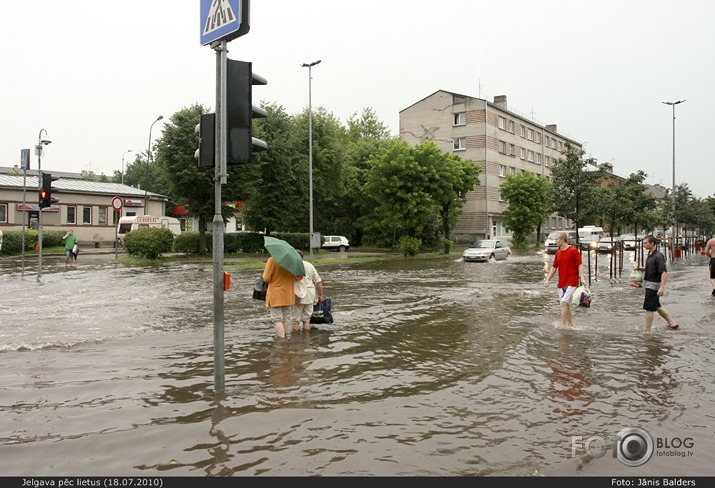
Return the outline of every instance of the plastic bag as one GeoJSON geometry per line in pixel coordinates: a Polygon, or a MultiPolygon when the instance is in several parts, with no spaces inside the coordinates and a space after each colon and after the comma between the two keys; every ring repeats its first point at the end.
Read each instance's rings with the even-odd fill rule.
{"type": "Polygon", "coordinates": [[[642,287],[643,277],[643,272],[634,267],[629,277],[628,285],[635,288],[639,288],[642,287]]]}
{"type": "Polygon", "coordinates": [[[575,307],[581,306],[586,308],[590,307],[591,303],[591,294],[589,288],[584,285],[581,285],[575,290],[572,301],[572,305],[575,307]]]}
{"type": "Polygon", "coordinates": [[[318,301],[314,306],[310,321],[311,324],[329,324],[333,323],[333,317],[331,311],[331,298],[326,298],[322,301],[318,301]]]}

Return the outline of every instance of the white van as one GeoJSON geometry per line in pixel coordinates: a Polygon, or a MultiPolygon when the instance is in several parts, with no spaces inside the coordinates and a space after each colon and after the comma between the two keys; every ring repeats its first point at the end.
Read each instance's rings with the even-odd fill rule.
{"type": "Polygon", "coordinates": [[[600,238],[604,236],[603,228],[597,226],[589,225],[578,229],[578,232],[580,247],[585,250],[592,246],[592,249],[597,249],[598,242],[600,238]]]}
{"type": "Polygon", "coordinates": [[[126,234],[133,230],[141,228],[155,227],[168,228],[175,235],[181,235],[180,221],[177,218],[165,216],[156,217],[158,216],[142,215],[144,216],[135,216],[121,217],[117,227],[117,236],[119,245],[123,246],[123,239],[126,234]]]}

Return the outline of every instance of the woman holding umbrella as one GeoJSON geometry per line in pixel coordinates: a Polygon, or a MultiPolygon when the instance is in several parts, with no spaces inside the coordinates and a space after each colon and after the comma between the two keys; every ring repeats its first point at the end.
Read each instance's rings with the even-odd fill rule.
{"type": "Polygon", "coordinates": [[[295,303],[295,282],[301,280],[305,274],[303,260],[294,248],[284,241],[266,236],[264,236],[264,245],[271,255],[267,262],[262,275],[264,281],[269,284],[266,296],[266,305],[269,309],[270,317],[274,325],[277,338],[285,338],[287,330],[292,320],[292,310],[295,303]],[[294,261],[297,256],[298,262],[294,261]]]}

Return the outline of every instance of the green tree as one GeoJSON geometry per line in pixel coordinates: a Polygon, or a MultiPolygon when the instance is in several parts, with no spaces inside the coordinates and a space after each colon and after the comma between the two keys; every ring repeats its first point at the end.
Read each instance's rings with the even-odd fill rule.
{"type": "MultiPolygon", "coordinates": [[[[369,168],[363,188],[363,193],[372,205],[373,211],[361,217],[360,222],[364,228],[379,235],[392,232],[394,242],[404,236],[415,239],[434,234],[441,226],[449,232],[459,213],[459,203],[463,202],[464,194],[476,184],[479,172],[471,162],[458,160],[450,154],[443,152],[431,141],[412,147],[403,140],[396,139],[386,142],[380,152],[368,161],[369,168]]],[[[410,240],[410,249],[414,248],[414,240],[410,240]]]]}
{"type": "Polygon", "coordinates": [[[593,171],[585,171],[589,162],[583,160],[583,152],[567,143],[564,157],[557,160],[552,167],[552,181],[554,188],[553,210],[560,215],[573,221],[578,229],[582,223],[595,221],[599,215],[596,186],[601,177],[600,173],[593,171]]]}
{"type": "MultiPolygon", "coordinates": [[[[179,111],[172,115],[168,123],[164,125],[163,134],[157,141],[156,161],[149,166],[150,174],[163,175],[163,184],[150,186],[150,190],[167,195],[173,202],[188,205],[190,213],[199,218],[199,254],[207,254],[206,235],[207,223],[213,221],[215,196],[214,169],[199,168],[194,154],[199,145],[198,136],[195,132],[195,127],[199,122],[201,114],[206,113],[206,109],[202,105],[194,104],[179,111]]],[[[225,220],[231,215],[231,209],[225,206],[221,211],[225,220]]],[[[129,171],[125,178],[125,183],[129,175],[129,171]]]]}
{"type": "Polygon", "coordinates": [[[550,196],[552,192],[552,184],[544,178],[536,177],[531,171],[516,175],[508,174],[506,180],[500,187],[500,196],[510,204],[504,214],[504,224],[513,233],[512,241],[513,247],[520,249],[528,248],[528,237],[540,224],[548,213],[551,205],[550,196]]]}
{"type": "Polygon", "coordinates": [[[363,190],[369,171],[368,161],[375,155],[392,139],[386,126],[377,119],[373,110],[365,108],[359,118],[355,113],[348,121],[346,159],[346,163],[343,167],[343,192],[341,196],[341,205],[336,206],[333,220],[328,227],[331,233],[350,236],[351,242],[359,246],[363,242],[364,230],[358,223],[361,216],[370,213],[373,208],[371,200],[365,198],[363,190]]]}
{"type": "Polygon", "coordinates": [[[463,211],[463,207],[466,200],[467,193],[480,183],[479,176],[482,168],[476,165],[470,160],[465,160],[453,154],[442,152],[434,142],[428,141],[414,148],[416,158],[420,165],[426,167],[433,167],[437,169],[435,176],[436,180],[432,182],[431,194],[438,207],[439,228],[443,237],[443,253],[448,254],[452,244],[450,238],[451,232],[463,211]]]}
{"type": "Polygon", "coordinates": [[[275,231],[290,231],[305,230],[307,226],[307,171],[303,172],[299,161],[301,152],[294,119],[288,115],[283,107],[275,104],[263,105],[268,117],[254,122],[256,135],[268,143],[269,150],[254,154],[256,164],[240,166],[242,183],[245,187],[244,220],[252,230],[264,231],[269,234],[275,231]]]}

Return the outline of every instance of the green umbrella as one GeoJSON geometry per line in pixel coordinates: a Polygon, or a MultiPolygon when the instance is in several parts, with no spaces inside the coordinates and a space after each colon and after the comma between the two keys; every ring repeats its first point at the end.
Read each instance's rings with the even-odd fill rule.
{"type": "Polygon", "coordinates": [[[293,246],[286,241],[268,236],[264,236],[264,246],[274,259],[277,264],[297,276],[305,276],[305,269],[303,259],[293,246]]]}

